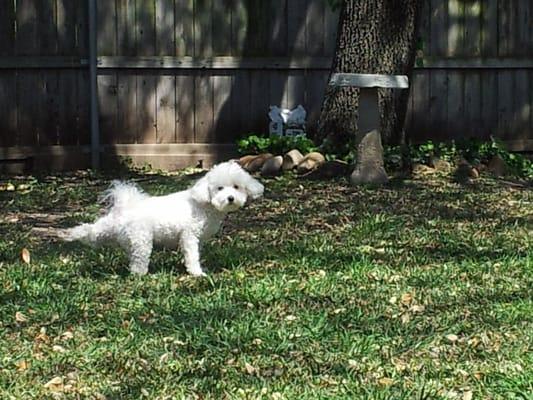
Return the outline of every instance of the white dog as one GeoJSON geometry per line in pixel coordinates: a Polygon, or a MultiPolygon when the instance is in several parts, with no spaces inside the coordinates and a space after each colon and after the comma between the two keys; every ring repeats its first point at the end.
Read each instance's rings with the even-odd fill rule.
{"type": "Polygon", "coordinates": [[[184,256],[186,269],[191,275],[198,276],[205,275],[201,267],[199,250],[201,242],[217,232],[226,214],[243,206],[249,197],[255,199],[263,195],[264,186],[254,179],[233,160],[216,166],[187,190],[164,196],[150,196],[132,184],[115,181],[105,194],[104,198],[110,205],[107,213],[92,224],[84,224],[64,231],[59,235],[66,241],[80,240],[92,244],[116,242],[128,252],[130,260],[129,271],[139,274],[147,274],[153,243],[173,248],[181,247],[184,256]]]}

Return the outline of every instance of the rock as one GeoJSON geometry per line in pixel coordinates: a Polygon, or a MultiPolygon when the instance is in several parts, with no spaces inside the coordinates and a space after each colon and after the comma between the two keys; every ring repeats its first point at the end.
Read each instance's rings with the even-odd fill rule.
{"type": "Polygon", "coordinates": [[[357,156],[355,168],[350,177],[350,181],[352,185],[368,184],[375,185],[381,185],[388,182],[388,177],[384,168],[383,149],[379,130],[374,129],[364,134],[357,146],[357,156]]]}
{"type": "Polygon", "coordinates": [[[275,156],[266,160],[263,165],[261,169],[261,175],[264,176],[275,176],[279,174],[280,174],[283,162],[283,157],[281,156],[275,156]]]}
{"type": "Polygon", "coordinates": [[[325,158],[321,153],[315,152],[311,152],[304,157],[297,167],[297,172],[300,174],[305,174],[318,167],[325,163],[325,158]]]}
{"type": "Polygon", "coordinates": [[[507,171],[507,165],[506,163],[500,155],[494,155],[489,161],[487,165],[487,170],[495,176],[500,177],[505,175],[507,171]]]}
{"type": "Polygon", "coordinates": [[[359,185],[363,184],[380,185],[386,184],[388,181],[388,177],[383,167],[381,166],[373,166],[370,164],[366,163],[356,167],[352,173],[350,177],[350,181],[352,185],[359,185]]]}
{"type": "Polygon", "coordinates": [[[241,165],[241,167],[246,168],[247,164],[253,160],[258,156],[256,155],[245,155],[237,160],[237,163],[241,165]]]}
{"type": "Polygon", "coordinates": [[[428,175],[433,174],[437,171],[435,169],[431,167],[424,164],[415,163],[412,167],[412,171],[414,175],[428,175]]]}
{"type": "Polygon", "coordinates": [[[283,171],[286,171],[291,170],[297,167],[299,163],[303,160],[304,157],[299,150],[295,149],[294,149],[286,153],[283,157],[283,163],[282,167],[283,171]]]}
{"type": "Polygon", "coordinates": [[[432,158],[430,162],[430,166],[434,168],[436,170],[442,172],[450,172],[452,169],[452,165],[449,161],[443,160],[437,157],[433,158],[432,158]]]}
{"type": "Polygon", "coordinates": [[[457,182],[465,184],[472,184],[474,179],[479,178],[479,171],[473,167],[465,160],[461,160],[458,164],[457,168],[454,174],[454,177],[457,182]]]}
{"type": "Polygon", "coordinates": [[[249,172],[253,173],[259,171],[267,160],[273,157],[273,155],[269,153],[264,153],[256,156],[252,159],[245,165],[242,167],[245,169],[249,172]]]}
{"type": "Polygon", "coordinates": [[[333,160],[331,161],[326,161],[321,167],[317,168],[302,176],[309,179],[326,179],[340,177],[345,176],[349,173],[350,165],[342,160],[333,160]]]}

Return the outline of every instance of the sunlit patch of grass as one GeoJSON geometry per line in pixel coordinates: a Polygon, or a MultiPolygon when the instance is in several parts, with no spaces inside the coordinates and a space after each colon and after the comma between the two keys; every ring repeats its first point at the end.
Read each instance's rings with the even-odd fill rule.
{"type": "MultiPolygon", "coordinates": [[[[98,213],[97,199],[112,177],[85,174],[80,175],[9,179],[17,190],[0,192],[3,209],[0,222],[0,398],[10,398],[188,398],[312,399],[321,398],[488,398],[499,399],[526,398],[533,391],[532,322],[532,198],[530,189],[503,186],[492,180],[481,180],[474,186],[462,187],[446,177],[408,181],[382,189],[350,188],[345,181],[312,182],[289,178],[267,180],[265,198],[229,217],[221,233],[205,247],[203,257],[210,276],[201,280],[186,276],[180,254],[166,250],[154,252],[149,276],[133,277],[126,271],[127,255],[115,248],[92,249],[76,244],[60,244],[42,235],[49,226],[68,226],[93,219],[98,213]],[[21,261],[21,248],[30,250],[30,264],[21,261]]],[[[163,194],[186,188],[194,177],[190,175],[129,175],[150,193],[163,194]]]]}

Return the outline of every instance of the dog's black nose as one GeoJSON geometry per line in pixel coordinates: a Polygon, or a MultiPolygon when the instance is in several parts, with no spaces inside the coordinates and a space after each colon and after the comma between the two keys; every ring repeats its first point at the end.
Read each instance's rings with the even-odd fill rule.
{"type": "Polygon", "coordinates": [[[233,196],[229,196],[228,199],[228,200],[230,203],[234,202],[234,197],[233,196]]]}

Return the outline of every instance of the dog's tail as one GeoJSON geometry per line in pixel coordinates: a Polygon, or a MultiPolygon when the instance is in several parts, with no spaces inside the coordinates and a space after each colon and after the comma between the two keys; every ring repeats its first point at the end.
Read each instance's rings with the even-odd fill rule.
{"type": "Polygon", "coordinates": [[[57,235],[59,239],[69,242],[76,241],[82,241],[88,244],[94,244],[98,241],[97,232],[93,224],[83,224],[72,228],[57,230],[57,235]]]}
{"type": "Polygon", "coordinates": [[[126,208],[131,207],[137,203],[149,197],[145,192],[133,183],[119,181],[115,180],[111,184],[109,188],[104,192],[100,199],[100,203],[104,204],[109,212],[116,212],[120,213],[120,211],[126,208]]]}

